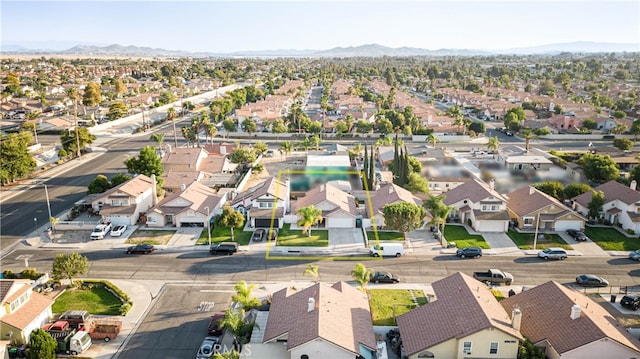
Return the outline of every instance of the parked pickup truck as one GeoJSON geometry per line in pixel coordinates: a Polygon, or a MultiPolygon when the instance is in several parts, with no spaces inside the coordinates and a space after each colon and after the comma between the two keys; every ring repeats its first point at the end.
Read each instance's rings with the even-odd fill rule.
{"type": "Polygon", "coordinates": [[[488,284],[500,284],[511,285],[513,281],[513,276],[509,273],[501,271],[497,269],[490,269],[485,272],[474,272],[473,277],[478,280],[484,282],[488,284]]]}

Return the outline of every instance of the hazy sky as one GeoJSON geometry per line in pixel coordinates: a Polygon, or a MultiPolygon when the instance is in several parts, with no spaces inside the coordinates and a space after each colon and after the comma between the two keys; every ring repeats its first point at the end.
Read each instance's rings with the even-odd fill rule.
{"type": "Polygon", "coordinates": [[[221,53],[244,50],[313,49],[318,50],[375,43],[391,47],[409,46],[435,50],[442,48],[497,50],[566,42],[585,41],[640,44],[640,1],[534,1],[514,0],[508,1],[456,0],[390,1],[172,1],[53,1],[1,0],[1,44],[21,45],[30,48],[66,49],[77,43],[104,45],[113,44],[143,46],[176,50],[214,52],[221,53]]]}

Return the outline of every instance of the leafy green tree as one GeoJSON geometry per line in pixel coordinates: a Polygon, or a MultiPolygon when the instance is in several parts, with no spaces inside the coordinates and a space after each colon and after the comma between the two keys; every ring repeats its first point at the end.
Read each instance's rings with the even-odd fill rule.
{"type": "Polygon", "coordinates": [[[381,118],[377,121],[376,126],[377,130],[380,134],[385,135],[389,134],[394,132],[393,125],[389,119],[385,118],[381,118]]]}
{"type": "Polygon", "coordinates": [[[225,227],[230,229],[231,233],[231,237],[232,241],[235,241],[234,234],[234,229],[238,229],[243,227],[245,222],[245,218],[243,214],[234,210],[229,206],[224,206],[222,213],[215,217],[215,224],[219,226],[225,227]]]}
{"type": "Polygon", "coordinates": [[[613,146],[621,150],[628,150],[632,148],[633,147],[633,143],[634,142],[629,139],[625,138],[618,138],[613,140],[613,146]]]}
{"type": "Polygon", "coordinates": [[[388,204],[383,207],[384,222],[386,227],[392,230],[396,230],[403,233],[404,240],[406,240],[406,233],[414,231],[421,226],[426,215],[426,212],[424,208],[412,203],[404,202],[396,202],[398,203],[388,204]]]}
{"type": "Polygon", "coordinates": [[[519,349],[517,359],[545,359],[546,357],[545,353],[544,348],[535,346],[527,337],[526,340],[519,344],[519,349]]]}
{"type": "Polygon", "coordinates": [[[547,194],[561,201],[564,197],[564,187],[562,183],[558,181],[547,181],[538,184],[534,184],[533,187],[534,187],[542,192],[547,194]]]}
{"type": "Polygon", "coordinates": [[[602,212],[602,207],[605,202],[605,197],[604,192],[592,190],[592,198],[588,205],[588,214],[590,218],[598,218],[601,210],[602,212]]]}
{"type": "Polygon", "coordinates": [[[229,350],[231,351],[227,351],[220,353],[214,353],[213,359],[240,359],[240,354],[238,351],[234,350],[229,350]]]}
{"type": "Polygon", "coordinates": [[[313,206],[314,205],[311,205],[298,209],[297,214],[298,218],[297,225],[302,226],[303,230],[303,233],[307,233],[308,236],[311,236],[311,227],[314,226],[323,219],[322,214],[322,210],[313,206]]]}
{"type": "Polygon", "coordinates": [[[116,96],[120,97],[122,95],[125,93],[126,93],[127,89],[122,79],[119,78],[114,81],[114,83],[116,96]]]}
{"type": "Polygon", "coordinates": [[[370,133],[372,130],[374,125],[371,123],[361,119],[356,123],[356,131],[359,133],[370,133]]]}
{"type": "Polygon", "coordinates": [[[341,134],[343,133],[347,133],[349,129],[345,120],[339,120],[335,122],[335,127],[334,127],[337,133],[341,134]]]}
{"type": "Polygon", "coordinates": [[[161,182],[161,176],[164,172],[164,170],[161,159],[156,152],[151,146],[146,146],[141,149],[138,157],[133,157],[129,158],[124,161],[128,171],[133,174],[143,174],[149,177],[155,174],[157,182],[161,182]]]}
{"type": "Polygon", "coordinates": [[[583,193],[585,193],[592,190],[592,189],[589,185],[582,183],[571,183],[564,188],[564,190],[563,194],[565,199],[571,199],[583,193]]]}
{"type": "Polygon", "coordinates": [[[550,97],[555,97],[557,92],[557,88],[551,80],[544,80],[540,85],[538,89],[538,93],[541,95],[546,95],[550,97]]]}
{"type": "Polygon", "coordinates": [[[117,173],[110,178],[110,180],[112,188],[117,186],[132,179],[133,178],[129,175],[124,173],[117,173]]]}
{"type": "Polygon", "coordinates": [[[612,114],[615,119],[623,119],[627,116],[625,112],[621,110],[617,110],[612,113],[614,114],[612,114]]]}
{"type": "Polygon", "coordinates": [[[444,204],[443,201],[446,195],[437,195],[439,196],[430,195],[424,203],[424,207],[431,213],[432,217],[430,224],[436,225],[440,233],[444,233],[447,218],[449,214],[453,208],[444,204]]]}
{"type": "Polygon", "coordinates": [[[253,133],[257,132],[257,125],[254,120],[247,118],[242,122],[242,126],[245,131],[250,135],[253,133]]]}
{"type": "Polygon", "coordinates": [[[433,132],[429,134],[428,133],[426,141],[427,143],[431,143],[434,148],[439,141],[438,137],[437,137],[433,132]]]}
{"type": "Polygon", "coordinates": [[[638,141],[637,140],[638,135],[640,135],[640,119],[636,119],[632,124],[630,131],[631,134],[634,135],[634,140],[638,141]]]}
{"type": "Polygon", "coordinates": [[[127,107],[123,102],[117,101],[118,102],[114,102],[109,105],[109,110],[107,114],[107,118],[111,121],[127,116],[128,112],[128,108],[127,107]]]}
{"type": "Polygon", "coordinates": [[[76,252],[69,254],[57,254],[52,265],[52,275],[55,280],[68,279],[72,285],[73,283],[73,278],[87,273],[89,266],[89,262],[87,257],[83,256],[76,252]]]}
{"type": "Polygon", "coordinates": [[[101,88],[99,84],[95,82],[89,82],[85,88],[82,100],[83,105],[92,107],[97,105],[101,103],[102,99],[101,88]]]}
{"type": "Polygon", "coordinates": [[[254,144],[253,145],[253,149],[259,154],[263,154],[267,152],[268,148],[268,147],[264,142],[260,141],[259,141],[254,144]]]}
{"type": "Polygon", "coordinates": [[[597,183],[602,183],[619,178],[620,172],[614,161],[607,155],[600,155],[588,153],[584,153],[578,161],[578,162],[582,167],[587,178],[591,181],[597,183]]]}
{"type": "Polygon", "coordinates": [[[481,134],[485,133],[486,129],[486,127],[484,123],[480,122],[473,122],[468,126],[469,130],[474,132],[477,134],[481,134]]]}
{"type": "Polygon", "coordinates": [[[4,185],[25,176],[33,171],[36,167],[36,162],[32,155],[28,152],[28,146],[33,143],[33,135],[28,131],[21,131],[17,133],[12,133],[5,137],[0,138],[0,183],[4,185]]]}
{"type": "Polygon", "coordinates": [[[410,173],[408,183],[403,187],[412,193],[422,193],[427,194],[429,190],[428,189],[428,183],[426,179],[417,173],[410,173]]]}
{"type": "Polygon", "coordinates": [[[288,129],[284,122],[281,118],[277,118],[279,119],[274,120],[271,127],[271,132],[274,133],[278,134],[282,133],[286,133],[288,129]]]}
{"type": "Polygon", "coordinates": [[[39,328],[32,331],[30,335],[29,352],[31,358],[46,359],[56,359],[57,357],[56,353],[58,348],[58,345],[56,341],[51,335],[40,328],[39,328]]]}
{"type": "Polygon", "coordinates": [[[229,133],[231,132],[235,132],[237,130],[235,121],[233,119],[229,118],[228,118],[224,120],[222,124],[227,133],[227,138],[229,137],[229,133]]]}
{"type": "Polygon", "coordinates": [[[256,153],[253,148],[247,147],[238,147],[231,152],[230,157],[230,161],[233,163],[251,163],[255,161],[257,157],[256,153]]]}
{"type": "Polygon", "coordinates": [[[368,269],[365,265],[361,263],[357,263],[354,268],[351,272],[351,275],[354,280],[359,286],[361,291],[366,292],[366,289],[371,277],[375,272],[373,269],[368,269]]]}
{"type": "Polygon", "coordinates": [[[248,310],[259,307],[262,303],[259,299],[254,297],[251,295],[256,286],[255,284],[248,284],[246,281],[242,280],[234,285],[234,289],[236,292],[236,294],[232,295],[232,300],[240,305],[244,310],[248,310]]]}
{"type": "Polygon", "coordinates": [[[88,145],[92,143],[96,140],[96,136],[90,133],[86,127],[77,127],[75,131],[67,131],[65,130],[61,131],[61,141],[62,147],[66,152],[68,154],[74,155],[78,153],[78,144],[81,151],[88,145]]]}
{"type": "Polygon", "coordinates": [[[314,278],[316,281],[317,283],[319,276],[319,266],[314,264],[309,263],[306,268],[303,272],[303,275],[308,275],[314,278]]]}
{"type": "Polygon", "coordinates": [[[89,183],[88,188],[87,194],[95,194],[102,193],[111,188],[112,188],[112,186],[110,182],[106,176],[101,174],[99,174],[89,183]]]}
{"type": "Polygon", "coordinates": [[[159,149],[161,147],[163,143],[165,138],[165,134],[161,133],[154,133],[150,136],[150,140],[151,140],[157,143],[159,149]]]}
{"type": "Polygon", "coordinates": [[[587,129],[592,130],[597,128],[597,122],[593,119],[587,119],[583,122],[582,127],[587,129]]]}
{"type": "Polygon", "coordinates": [[[176,100],[176,96],[173,92],[167,91],[163,91],[162,93],[161,91],[159,98],[158,97],[158,102],[161,106],[164,105],[175,102],[177,99],[176,100]]]}

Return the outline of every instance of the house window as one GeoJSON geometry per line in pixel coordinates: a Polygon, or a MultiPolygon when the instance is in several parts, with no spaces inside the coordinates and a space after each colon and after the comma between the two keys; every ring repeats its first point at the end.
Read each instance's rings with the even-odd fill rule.
{"type": "Polygon", "coordinates": [[[148,216],[147,219],[147,223],[157,223],[156,218],[152,216],[148,216]]]}
{"type": "Polygon", "coordinates": [[[498,211],[499,206],[495,205],[492,205],[491,207],[491,211],[498,211]]]}
{"type": "Polygon", "coordinates": [[[273,202],[259,202],[259,208],[273,208],[273,202]]]}
{"type": "Polygon", "coordinates": [[[530,227],[533,226],[534,220],[536,218],[532,217],[523,217],[524,226],[526,227],[530,227]]]}
{"type": "Polygon", "coordinates": [[[491,341],[490,346],[489,354],[497,354],[498,352],[498,342],[492,342],[491,341]]]}
{"type": "Polygon", "coordinates": [[[129,204],[129,200],[127,199],[115,199],[113,200],[112,201],[112,206],[128,206],[129,204]]]}
{"type": "Polygon", "coordinates": [[[463,353],[466,354],[471,354],[472,344],[472,342],[463,342],[463,353]]]}

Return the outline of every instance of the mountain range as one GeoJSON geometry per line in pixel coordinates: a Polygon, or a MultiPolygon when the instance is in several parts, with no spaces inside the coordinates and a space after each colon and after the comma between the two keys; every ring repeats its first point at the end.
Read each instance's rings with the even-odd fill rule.
{"type": "Polygon", "coordinates": [[[640,45],[631,43],[574,42],[502,50],[452,49],[431,50],[422,48],[405,47],[393,48],[377,44],[369,44],[358,46],[340,47],[324,50],[297,50],[293,49],[281,50],[240,51],[225,53],[193,52],[134,46],[124,46],[116,44],[105,46],[101,46],[82,44],[60,51],[41,49],[34,49],[15,44],[3,44],[1,52],[5,54],[21,54],[105,56],[173,57],[325,57],[373,57],[390,56],[394,57],[413,56],[483,56],[515,54],[520,55],[552,55],[564,52],[581,53],[639,52],[640,52],[640,45]]]}

